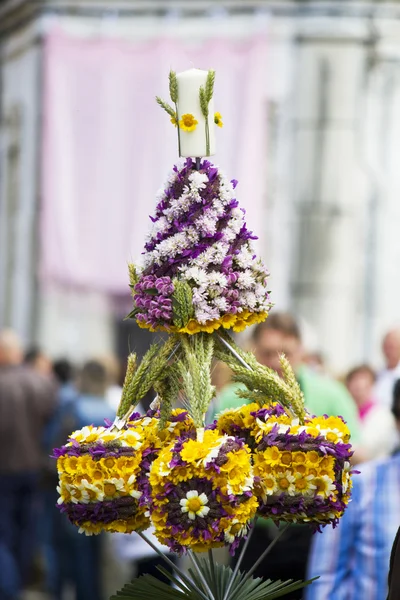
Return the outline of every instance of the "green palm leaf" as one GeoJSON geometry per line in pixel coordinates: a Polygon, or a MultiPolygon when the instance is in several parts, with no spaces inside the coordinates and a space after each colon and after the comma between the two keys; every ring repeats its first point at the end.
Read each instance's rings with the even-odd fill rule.
{"type": "MultiPolygon", "coordinates": [[[[202,576],[194,570],[188,569],[192,583],[190,588],[179,579],[161,567],[159,569],[176,587],[172,587],[150,575],[145,575],[124,586],[122,590],[110,598],[110,600],[202,600],[206,597],[212,600],[224,600],[226,591],[233,573],[231,568],[223,565],[216,564],[211,560],[196,560],[202,576]],[[212,599],[205,589],[204,580],[213,594],[212,599]]],[[[267,580],[251,577],[246,579],[246,572],[237,572],[227,600],[273,600],[283,597],[287,594],[300,589],[313,582],[313,579],[305,582],[289,580],[284,582],[267,580]]]]}

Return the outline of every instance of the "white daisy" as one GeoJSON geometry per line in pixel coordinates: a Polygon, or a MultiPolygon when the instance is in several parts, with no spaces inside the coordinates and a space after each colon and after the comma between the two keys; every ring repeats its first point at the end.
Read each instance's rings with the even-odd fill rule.
{"type": "Polygon", "coordinates": [[[316,487],[316,494],[325,498],[326,498],[332,495],[332,493],[336,491],[336,487],[333,480],[327,475],[321,475],[314,478],[313,482],[316,487]]]}
{"type": "Polygon", "coordinates": [[[186,493],[186,497],[180,500],[181,511],[188,514],[189,519],[195,520],[196,516],[203,517],[207,515],[210,509],[207,505],[208,503],[208,499],[205,493],[199,494],[197,490],[191,490],[186,493]]]}
{"type": "Polygon", "coordinates": [[[226,529],[224,533],[224,537],[226,542],[232,544],[235,539],[239,537],[243,537],[247,534],[248,530],[248,526],[241,523],[236,519],[233,519],[228,529],[226,529]]]}
{"type": "Polygon", "coordinates": [[[276,474],[277,489],[281,493],[283,492],[288,494],[291,496],[295,495],[296,491],[294,483],[295,483],[295,478],[291,472],[288,470],[284,472],[276,474]]]}

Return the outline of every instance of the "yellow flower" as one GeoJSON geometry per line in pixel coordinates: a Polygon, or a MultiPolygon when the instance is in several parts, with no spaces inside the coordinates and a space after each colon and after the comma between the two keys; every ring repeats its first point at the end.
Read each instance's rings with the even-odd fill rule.
{"type": "Polygon", "coordinates": [[[306,460],[306,455],[304,452],[298,451],[300,452],[294,452],[293,455],[293,463],[298,464],[305,464],[307,459],[306,460]]]}
{"type": "Polygon", "coordinates": [[[222,117],[220,113],[219,112],[215,112],[214,117],[214,122],[218,127],[222,128],[223,126],[222,117]]]}
{"type": "Polygon", "coordinates": [[[90,468],[89,473],[88,480],[95,484],[98,483],[102,483],[107,475],[107,471],[103,470],[101,466],[101,464],[97,463],[99,464],[94,463],[93,467],[90,468]]]}
{"type": "Polygon", "coordinates": [[[123,432],[121,431],[115,431],[111,429],[105,429],[98,435],[98,440],[104,443],[105,442],[111,442],[119,440],[123,434],[123,432]]]}
{"type": "Polygon", "coordinates": [[[79,458],[74,456],[69,456],[65,458],[64,464],[64,468],[67,473],[75,473],[78,469],[79,462],[79,458]]]}
{"type": "Polygon", "coordinates": [[[99,534],[101,532],[103,528],[103,524],[101,523],[93,523],[89,521],[87,521],[82,524],[79,528],[78,532],[83,533],[88,536],[95,535],[99,534]]]}
{"type": "Polygon", "coordinates": [[[272,466],[277,465],[280,463],[281,455],[281,451],[275,446],[271,446],[266,449],[263,454],[265,462],[266,461],[267,462],[272,466]]]}
{"type": "Polygon", "coordinates": [[[316,487],[313,482],[313,476],[311,475],[304,476],[304,475],[300,473],[296,473],[295,477],[295,481],[294,485],[295,485],[296,492],[305,495],[309,495],[313,493],[316,487]]]}
{"type": "Polygon", "coordinates": [[[317,437],[322,434],[321,433],[321,432],[317,427],[313,426],[308,426],[307,428],[306,426],[305,432],[309,435],[314,436],[312,437],[317,437]]]}
{"type": "Polygon", "coordinates": [[[78,465],[78,469],[82,471],[88,471],[93,463],[93,459],[90,454],[84,454],[79,457],[78,465]]]}
{"type": "Polygon", "coordinates": [[[196,129],[198,122],[192,114],[188,113],[187,113],[183,115],[182,116],[179,122],[179,125],[182,130],[189,132],[193,131],[196,129]]]}
{"type": "Polygon", "coordinates": [[[292,461],[292,453],[288,451],[283,451],[281,457],[281,464],[286,466],[287,467],[291,465],[292,461]]]}
{"type": "Polygon", "coordinates": [[[187,440],[182,448],[181,455],[182,460],[188,463],[200,464],[202,461],[204,465],[215,456],[217,455],[220,447],[224,440],[218,432],[209,430],[204,432],[204,437],[202,442],[195,440],[187,440]]]}
{"type": "Polygon", "coordinates": [[[255,417],[251,413],[259,410],[260,406],[256,403],[252,403],[245,406],[240,409],[240,415],[243,425],[246,429],[250,429],[254,427],[255,421],[255,417]]]}
{"type": "Polygon", "coordinates": [[[219,320],[215,320],[213,321],[208,321],[202,325],[201,326],[201,331],[209,333],[213,333],[213,332],[221,327],[221,324],[219,320]]]}
{"type": "Polygon", "coordinates": [[[273,469],[271,465],[265,462],[264,458],[263,457],[257,465],[255,462],[254,469],[254,474],[260,477],[273,473],[273,469]]]}
{"type": "Polygon", "coordinates": [[[332,495],[332,493],[336,491],[336,489],[333,481],[330,477],[326,475],[321,475],[323,476],[316,477],[313,482],[316,487],[316,494],[324,497],[328,497],[332,495]]]}
{"type": "Polygon", "coordinates": [[[185,333],[189,334],[189,335],[198,333],[201,331],[201,327],[198,322],[191,318],[184,328],[179,329],[179,333],[185,333]]]}
{"type": "Polygon", "coordinates": [[[246,321],[247,325],[250,325],[258,323],[265,321],[268,316],[268,312],[257,312],[259,313],[254,312],[256,313],[251,313],[247,318],[246,316],[246,321]]]}
{"type": "Polygon", "coordinates": [[[140,435],[137,431],[130,429],[125,431],[124,431],[122,436],[121,437],[121,445],[124,446],[129,446],[135,449],[136,450],[140,448],[142,444],[140,435]]]}
{"type": "Polygon", "coordinates": [[[186,493],[186,498],[180,500],[181,511],[188,514],[189,519],[195,520],[196,516],[203,517],[207,515],[210,509],[207,505],[208,501],[207,495],[203,493],[199,495],[196,490],[191,490],[186,493]]]}
{"type": "Polygon", "coordinates": [[[296,490],[294,484],[295,478],[289,470],[282,473],[278,473],[276,477],[277,486],[279,491],[286,493],[290,495],[295,495],[296,490]]]}
{"type": "Polygon", "coordinates": [[[306,457],[308,466],[313,467],[317,466],[319,462],[320,456],[317,451],[312,450],[312,451],[307,452],[306,457]]]}
{"type": "Polygon", "coordinates": [[[248,525],[242,523],[237,519],[233,519],[229,528],[224,530],[224,537],[226,542],[230,544],[238,537],[242,537],[246,535],[248,531],[248,525]]]}
{"type": "Polygon", "coordinates": [[[117,473],[126,474],[126,473],[131,474],[139,470],[140,464],[139,460],[140,456],[128,456],[126,457],[118,457],[115,466],[117,473]]]}
{"type": "Polygon", "coordinates": [[[244,330],[248,325],[248,323],[244,320],[239,317],[238,317],[234,326],[233,327],[233,331],[236,332],[240,332],[244,330]]]}
{"type": "Polygon", "coordinates": [[[65,470],[65,462],[67,457],[66,456],[62,456],[57,459],[57,470],[59,474],[62,474],[65,470]]]}
{"type": "Polygon", "coordinates": [[[326,456],[321,459],[319,463],[319,467],[320,469],[329,470],[333,470],[334,466],[335,460],[332,456],[326,456]]]}
{"type": "Polygon", "coordinates": [[[175,467],[171,474],[171,480],[175,483],[179,483],[183,481],[185,481],[192,478],[193,477],[193,473],[189,466],[178,466],[176,467],[175,467]]]}
{"type": "Polygon", "coordinates": [[[226,456],[228,460],[225,464],[221,466],[221,471],[226,471],[230,472],[239,468],[244,472],[248,473],[250,469],[249,457],[248,453],[244,448],[235,452],[228,452],[226,456]]]}
{"type": "Polygon", "coordinates": [[[125,492],[125,481],[121,478],[113,478],[109,479],[104,479],[104,493],[107,498],[112,498],[121,496],[121,492],[125,492]]]}
{"type": "Polygon", "coordinates": [[[224,315],[219,319],[219,320],[223,328],[229,329],[230,328],[236,323],[237,317],[237,316],[233,314],[228,313],[224,315]]]}
{"type": "Polygon", "coordinates": [[[85,478],[82,482],[82,485],[85,491],[87,492],[88,496],[90,502],[102,501],[104,498],[104,494],[103,490],[99,487],[89,483],[85,478]]]}
{"type": "Polygon", "coordinates": [[[223,433],[230,433],[232,429],[231,429],[233,424],[240,425],[240,415],[237,411],[237,409],[226,409],[218,414],[217,421],[219,431],[223,433]]]}
{"type": "Polygon", "coordinates": [[[110,456],[106,458],[105,458],[100,461],[103,466],[108,469],[112,469],[115,466],[116,460],[114,457],[110,456]]]}
{"type": "Polygon", "coordinates": [[[173,116],[172,118],[171,116],[170,122],[176,127],[178,124],[177,120],[175,116],[173,116]]]}
{"type": "Polygon", "coordinates": [[[277,481],[273,475],[269,474],[262,478],[261,483],[263,490],[263,491],[266,495],[270,495],[274,494],[277,490],[278,489],[277,485],[277,481]]]}
{"type": "Polygon", "coordinates": [[[127,526],[126,521],[122,520],[116,520],[104,525],[104,529],[107,531],[122,533],[127,533],[127,526]]]}
{"type": "Polygon", "coordinates": [[[71,485],[73,483],[74,477],[71,475],[64,473],[63,472],[60,476],[60,484],[67,485],[65,484],[69,484],[71,485]]]}
{"type": "Polygon", "coordinates": [[[84,427],[80,430],[73,432],[70,437],[80,443],[88,443],[96,441],[101,433],[104,431],[104,427],[95,427],[90,425],[84,427]]]}
{"type": "Polygon", "coordinates": [[[64,485],[62,484],[57,487],[57,491],[61,497],[57,500],[57,504],[67,503],[71,501],[71,496],[70,489],[71,489],[70,485],[64,485]]]}
{"type": "Polygon", "coordinates": [[[77,485],[81,484],[83,480],[87,478],[89,476],[85,473],[79,473],[81,474],[76,474],[74,478],[73,479],[73,485],[77,485]]]}
{"type": "Polygon", "coordinates": [[[344,467],[344,469],[342,475],[342,485],[343,493],[345,494],[347,493],[349,488],[351,489],[351,485],[352,483],[351,478],[349,473],[350,467],[350,463],[346,460],[344,467]]]}
{"type": "Polygon", "coordinates": [[[253,483],[253,478],[250,472],[249,464],[244,468],[240,465],[239,465],[230,470],[228,474],[228,481],[227,490],[229,494],[238,494],[251,490],[253,483]]]}
{"type": "Polygon", "coordinates": [[[307,469],[305,465],[303,464],[295,464],[294,467],[294,471],[303,475],[307,472],[307,469]]]}
{"type": "Polygon", "coordinates": [[[80,486],[71,486],[70,492],[71,496],[71,502],[75,504],[79,503],[83,503],[87,504],[88,503],[90,499],[89,495],[87,491],[83,485],[78,485],[80,486]]]}

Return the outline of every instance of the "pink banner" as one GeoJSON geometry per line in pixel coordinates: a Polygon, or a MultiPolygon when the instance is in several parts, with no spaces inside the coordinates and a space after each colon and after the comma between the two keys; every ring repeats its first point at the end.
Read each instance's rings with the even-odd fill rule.
{"type": "Polygon", "coordinates": [[[188,46],[178,40],[162,39],[146,43],[134,43],[107,39],[89,40],[54,33],[45,42],[45,78],[41,238],[42,242],[41,273],[44,281],[120,294],[127,291],[127,263],[141,254],[145,233],[150,223],[148,217],[155,205],[155,195],[177,158],[176,131],[154,99],[157,94],[168,100],[168,73],[171,67],[178,71],[194,66],[216,69],[215,109],[223,114],[224,128],[217,130],[217,154],[213,160],[231,177],[239,180],[238,199],[247,211],[249,227],[256,229],[261,212],[265,182],[266,99],[265,80],[266,43],[264,37],[242,42],[225,39],[214,39],[201,46],[188,46]]]}

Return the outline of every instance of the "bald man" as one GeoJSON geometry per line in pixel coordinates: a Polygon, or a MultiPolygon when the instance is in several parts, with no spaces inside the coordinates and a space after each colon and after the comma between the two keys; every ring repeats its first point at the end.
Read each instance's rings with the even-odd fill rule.
{"type": "Polygon", "coordinates": [[[377,400],[383,405],[390,409],[392,401],[394,384],[400,377],[400,328],[394,328],[386,333],[382,342],[382,350],[385,360],[385,367],[378,375],[375,387],[374,394],[377,400]]]}
{"type": "Polygon", "coordinates": [[[9,330],[0,331],[0,600],[15,600],[19,598],[25,580],[28,575],[35,546],[39,478],[44,458],[42,443],[44,427],[52,415],[56,405],[56,390],[52,382],[28,367],[22,365],[23,352],[17,334],[9,330]]]}

